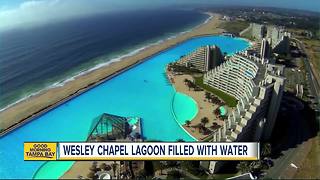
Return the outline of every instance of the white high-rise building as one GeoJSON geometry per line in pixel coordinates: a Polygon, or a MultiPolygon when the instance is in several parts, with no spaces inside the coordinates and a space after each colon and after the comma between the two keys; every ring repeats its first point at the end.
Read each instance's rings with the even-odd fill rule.
{"type": "Polygon", "coordinates": [[[268,25],[268,26],[260,24],[252,23],[250,25],[252,32],[252,36],[256,39],[260,40],[264,38],[268,38],[269,45],[271,48],[273,52],[280,54],[287,54],[289,53],[290,41],[290,33],[286,32],[285,28],[280,26],[268,25]]]}
{"type": "MultiPolygon", "coordinates": [[[[212,70],[207,72],[204,76],[204,83],[212,87],[220,90],[236,98],[238,101],[236,108],[228,115],[228,119],[224,121],[224,125],[212,134],[213,138],[212,139],[213,142],[227,141],[259,141],[263,139],[268,140],[271,136],[277,116],[281,101],[284,88],[285,78],[282,76],[284,67],[283,65],[278,65],[270,64],[268,60],[264,60],[254,56],[249,56],[245,53],[239,53],[232,56],[229,60],[212,70]]],[[[211,161],[208,168],[211,173],[213,173],[218,170],[220,165],[215,161],[211,161]]]]}
{"type": "Polygon", "coordinates": [[[178,59],[177,63],[191,67],[192,67],[201,71],[204,72],[208,71],[223,63],[224,59],[224,58],[219,47],[217,46],[211,46],[207,45],[209,46],[204,46],[199,48],[193,52],[183,57],[179,60],[178,59]]]}
{"type": "Polygon", "coordinates": [[[262,59],[264,60],[265,59],[269,59],[271,56],[272,52],[271,52],[272,50],[270,44],[270,40],[271,42],[270,38],[269,41],[265,38],[263,38],[261,44],[260,54],[262,59]]]}
{"type": "Polygon", "coordinates": [[[250,25],[251,29],[251,34],[253,38],[254,36],[254,38],[259,40],[263,39],[266,35],[267,31],[267,27],[264,25],[255,23],[251,23],[250,25]]]}

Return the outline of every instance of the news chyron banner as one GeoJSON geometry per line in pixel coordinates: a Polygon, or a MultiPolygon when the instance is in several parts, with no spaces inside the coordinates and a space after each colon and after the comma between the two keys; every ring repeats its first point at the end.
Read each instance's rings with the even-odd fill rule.
{"type": "Polygon", "coordinates": [[[53,160],[129,160],[258,160],[260,152],[259,147],[259,143],[255,142],[247,142],[217,143],[206,143],[202,142],[184,143],[167,143],[135,142],[131,143],[121,142],[112,142],[90,143],[86,142],[80,143],[68,142],[58,143],[43,143],[38,142],[34,143],[24,143],[24,160],[46,160],[44,161],[53,160]]]}
{"type": "Polygon", "coordinates": [[[57,160],[57,143],[24,143],[24,160],[47,160],[45,161],[53,160],[53,161],[57,160]]]}

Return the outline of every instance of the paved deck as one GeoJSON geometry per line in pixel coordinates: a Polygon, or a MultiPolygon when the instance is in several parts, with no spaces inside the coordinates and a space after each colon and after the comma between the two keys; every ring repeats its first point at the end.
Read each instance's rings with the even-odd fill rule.
{"type": "MultiPolygon", "coordinates": [[[[170,76],[173,80],[172,83],[176,90],[177,91],[186,94],[191,97],[197,102],[198,108],[198,113],[195,118],[191,120],[190,128],[185,125],[183,127],[194,137],[200,140],[207,136],[207,135],[200,134],[198,129],[193,128],[191,127],[201,123],[201,122],[202,117],[206,117],[210,120],[209,121],[205,126],[209,128],[213,124],[211,123],[215,122],[220,125],[223,125],[223,121],[222,121],[215,117],[214,113],[213,113],[215,109],[219,107],[218,105],[207,101],[205,97],[205,91],[194,91],[193,89],[189,89],[187,85],[185,85],[184,80],[187,79],[191,81],[193,81],[193,77],[190,75],[172,75],[169,71],[170,76]]],[[[227,108],[229,112],[231,110],[227,108]]]]}

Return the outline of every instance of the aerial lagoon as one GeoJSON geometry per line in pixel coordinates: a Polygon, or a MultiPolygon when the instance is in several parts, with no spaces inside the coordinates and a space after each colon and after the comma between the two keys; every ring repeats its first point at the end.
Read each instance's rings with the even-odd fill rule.
{"type": "MultiPolygon", "coordinates": [[[[151,57],[146,61],[76,97],[42,115],[32,121],[10,133],[0,139],[0,158],[1,164],[0,173],[0,177],[5,178],[21,177],[22,178],[32,178],[34,174],[45,162],[33,162],[23,161],[23,142],[30,141],[85,141],[93,119],[103,113],[107,113],[127,117],[142,117],[142,128],[144,137],[149,140],[174,141],[181,139],[188,141],[196,140],[188,134],[181,126],[185,121],[193,118],[198,111],[195,101],[191,98],[185,95],[177,93],[167,79],[165,73],[165,66],[169,63],[177,60],[183,55],[189,53],[199,47],[205,45],[218,45],[222,51],[231,54],[245,49],[249,47],[249,43],[241,39],[221,36],[205,36],[191,39],[156,55],[151,57]]],[[[67,170],[71,163],[64,164],[57,162],[49,164],[50,168],[50,177],[55,178],[59,177],[67,170]]]]}

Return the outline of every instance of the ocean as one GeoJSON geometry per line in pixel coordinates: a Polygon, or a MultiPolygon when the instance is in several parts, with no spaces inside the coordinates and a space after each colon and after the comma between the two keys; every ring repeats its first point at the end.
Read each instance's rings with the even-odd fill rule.
{"type": "Polygon", "coordinates": [[[205,21],[209,16],[202,13],[190,10],[182,10],[171,9],[167,10],[150,10],[108,13],[49,24],[32,28],[13,30],[0,33],[0,109],[3,110],[7,107],[45,89],[63,85],[63,84],[79,74],[107,63],[118,60],[123,56],[135,53],[142,49],[167,38],[175,36],[182,32],[187,31],[205,21]]]}

